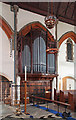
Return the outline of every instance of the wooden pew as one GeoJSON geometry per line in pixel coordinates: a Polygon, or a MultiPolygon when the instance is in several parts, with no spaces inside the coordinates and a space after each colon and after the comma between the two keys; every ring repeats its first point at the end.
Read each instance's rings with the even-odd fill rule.
{"type": "Polygon", "coordinates": [[[64,92],[60,90],[60,100],[58,101],[62,102],[65,102],[64,96],[64,92]]]}
{"type": "Polygon", "coordinates": [[[68,102],[71,106],[71,110],[74,111],[76,111],[76,90],[66,90],[68,91],[64,91],[65,95],[68,100],[68,102]]]}
{"type": "Polygon", "coordinates": [[[60,91],[57,91],[54,87],[54,100],[55,100],[59,101],[60,97],[60,91]]]}
{"type": "Polygon", "coordinates": [[[74,110],[74,104],[75,106],[74,101],[73,93],[72,95],[69,91],[68,94],[68,102],[71,106],[71,110],[75,111],[74,110]]]}
{"type": "Polygon", "coordinates": [[[58,100],[57,99],[56,89],[54,87],[54,100],[58,100]]]}
{"type": "Polygon", "coordinates": [[[58,94],[55,88],[54,90],[54,100],[58,100],[57,99],[59,96],[59,101],[63,102],[68,103],[71,105],[71,109],[72,111],[76,111],[76,90],[70,90],[62,91],[60,90],[58,94]]]}

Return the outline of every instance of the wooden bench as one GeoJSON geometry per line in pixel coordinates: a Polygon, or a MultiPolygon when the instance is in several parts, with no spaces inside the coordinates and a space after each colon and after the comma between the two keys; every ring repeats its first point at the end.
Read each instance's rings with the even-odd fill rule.
{"type": "Polygon", "coordinates": [[[72,106],[70,107],[72,111],[76,111],[76,90],[72,90],[60,91],[62,90],[58,91],[58,94],[55,88],[54,90],[54,100],[57,100],[59,97],[59,101],[63,102],[68,103],[72,106]]]}

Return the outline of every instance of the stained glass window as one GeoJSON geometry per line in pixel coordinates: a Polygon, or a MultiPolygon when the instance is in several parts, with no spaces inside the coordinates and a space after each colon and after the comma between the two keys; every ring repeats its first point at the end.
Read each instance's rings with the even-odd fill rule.
{"type": "Polygon", "coordinates": [[[71,40],[69,38],[67,41],[67,61],[72,61],[73,59],[73,44],[71,40]]]}

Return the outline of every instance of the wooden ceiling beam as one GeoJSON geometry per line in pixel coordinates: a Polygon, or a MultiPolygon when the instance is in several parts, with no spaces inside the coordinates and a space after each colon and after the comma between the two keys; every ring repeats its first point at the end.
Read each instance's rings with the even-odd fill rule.
{"type": "MultiPolygon", "coordinates": [[[[73,6],[74,2],[71,2],[67,3],[69,2],[64,3],[66,2],[60,2],[56,4],[55,2],[55,5],[57,9],[55,13],[59,20],[60,21],[64,21],[64,22],[72,25],[76,25],[75,21],[75,17],[73,20],[73,16],[75,12],[74,13],[75,9],[75,7],[73,10],[73,6]],[[70,10],[68,12],[72,13],[71,14],[71,16],[68,16],[71,18],[67,18],[66,16],[67,14],[67,10],[70,10]],[[67,8],[65,4],[67,4],[68,3],[67,8]],[[70,8],[72,9],[69,9],[70,8]]],[[[38,2],[38,7],[36,2],[36,4],[37,5],[33,5],[33,2],[31,5],[31,1],[30,3],[26,2],[22,3],[24,2],[9,2],[5,4],[15,5],[14,4],[18,5],[21,9],[27,10],[41,15],[46,16],[47,14],[47,10],[43,7],[41,5],[41,1],[40,4],[38,2]]],[[[47,4],[47,2],[43,3],[46,4],[46,5],[43,6],[46,6],[47,9],[47,4]]],[[[35,4],[35,1],[34,3],[35,4]]]]}
{"type": "Polygon", "coordinates": [[[18,6],[23,9],[28,10],[35,13],[46,16],[47,15],[47,11],[42,10],[39,8],[38,7],[36,8],[30,5],[28,6],[27,2],[26,4],[22,4],[21,6],[21,3],[17,3],[18,6]]]}
{"type": "Polygon", "coordinates": [[[59,16],[58,19],[63,22],[67,21],[65,22],[72,25],[75,25],[76,27],[76,23],[75,20],[72,20],[68,18],[64,18],[63,16],[59,16]]]}
{"type": "Polygon", "coordinates": [[[65,10],[65,15],[64,15],[65,17],[69,6],[69,1],[65,10]]]}
{"type": "Polygon", "coordinates": [[[58,5],[56,13],[56,17],[58,17],[59,10],[60,8],[61,2],[59,2],[58,5]]]}
{"type": "Polygon", "coordinates": [[[71,18],[72,19],[74,14],[75,8],[76,7],[74,7],[71,18]]]}

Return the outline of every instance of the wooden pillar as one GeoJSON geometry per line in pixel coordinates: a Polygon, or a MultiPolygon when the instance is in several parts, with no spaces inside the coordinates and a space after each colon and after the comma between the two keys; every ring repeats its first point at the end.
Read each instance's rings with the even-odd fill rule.
{"type": "Polygon", "coordinates": [[[22,32],[21,35],[18,35],[18,40],[17,38],[18,44],[18,74],[19,72],[22,73],[22,38],[23,40],[22,36],[22,32]]]}
{"type": "Polygon", "coordinates": [[[3,93],[2,95],[3,92],[3,88],[2,90],[3,86],[2,81],[2,76],[0,74],[0,78],[1,86],[1,103],[3,99],[3,93]]]}
{"type": "Polygon", "coordinates": [[[61,102],[65,102],[64,93],[64,92],[60,90],[60,96],[59,101],[61,102]]]}
{"type": "Polygon", "coordinates": [[[25,65],[25,114],[26,112],[26,108],[27,100],[26,102],[27,94],[27,86],[26,77],[26,73],[27,69],[25,65]]]}
{"type": "MultiPolygon", "coordinates": [[[[40,56],[40,34],[39,37],[39,73],[40,71],[40,59],[41,61],[40,56]]],[[[42,68],[41,72],[43,72],[43,65],[42,68]]],[[[43,60],[42,59],[42,61],[43,61],[43,60]]]]}
{"type": "Polygon", "coordinates": [[[1,93],[1,103],[2,101],[2,80],[0,79],[1,84],[0,88],[1,86],[1,91],[0,89],[1,93]]]}
{"type": "MultiPolygon", "coordinates": [[[[12,95],[11,89],[11,85],[10,88],[10,99],[11,97],[11,93],[12,95]]],[[[11,83],[10,82],[10,84],[11,84],[11,83]]]]}
{"type": "Polygon", "coordinates": [[[33,55],[32,48],[33,50],[32,43],[32,26],[31,29],[31,34],[30,32],[31,36],[30,34],[31,38],[31,73],[33,73],[33,55]]]}
{"type": "Polygon", "coordinates": [[[54,100],[57,100],[56,91],[55,87],[54,90],[54,100]]]}
{"type": "Polygon", "coordinates": [[[7,93],[9,92],[7,92],[8,86],[8,82],[6,82],[5,94],[5,97],[7,97],[7,93]]]}
{"type": "Polygon", "coordinates": [[[26,97],[27,99],[27,93],[26,95],[27,91],[27,82],[25,80],[25,112],[26,114],[26,109],[27,101],[26,97]]]}
{"type": "MultiPolygon", "coordinates": [[[[48,73],[48,55],[46,51],[46,73],[48,73]]],[[[46,49],[47,51],[48,43],[48,34],[46,30],[46,49]]]]}
{"type": "Polygon", "coordinates": [[[21,34],[21,46],[20,57],[20,65],[21,63],[20,68],[20,72],[22,73],[23,72],[22,65],[22,39],[23,41],[22,36],[22,32],[21,34]]]}
{"type": "MultiPolygon", "coordinates": [[[[58,73],[58,53],[56,53],[55,56],[55,71],[57,75],[58,73]]],[[[57,36],[57,23],[55,26],[55,32],[56,42],[56,46],[58,49],[58,45],[57,36]]],[[[58,91],[58,77],[56,77],[56,88],[58,91]]]]}
{"type": "MultiPolygon", "coordinates": [[[[55,57],[55,74],[58,74],[58,64],[57,66],[58,62],[58,58],[57,60],[58,55],[57,57],[58,54],[56,52],[55,57]]],[[[58,77],[56,77],[56,91],[58,88],[58,77]]]]}
{"type": "Polygon", "coordinates": [[[50,80],[50,99],[52,99],[52,80],[50,80]]]}
{"type": "Polygon", "coordinates": [[[56,91],[58,88],[58,77],[56,77],[56,91]]]}

